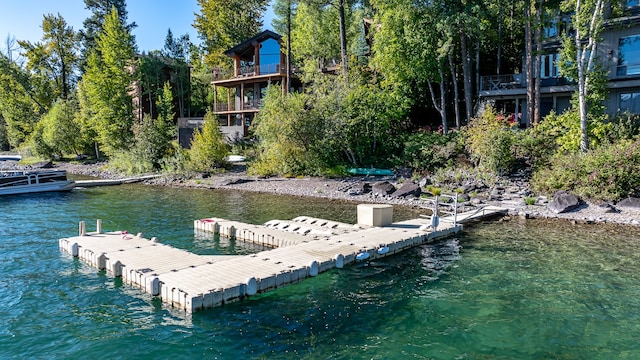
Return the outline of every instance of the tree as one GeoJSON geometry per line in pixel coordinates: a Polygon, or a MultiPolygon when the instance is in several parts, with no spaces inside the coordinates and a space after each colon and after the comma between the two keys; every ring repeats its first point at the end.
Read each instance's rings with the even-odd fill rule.
{"type": "Polygon", "coordinates": [[[67,100],[75,84],[75,75],[78,62],[76,34],[59,13],[57,16],[50,14],[44,16],[42,24],[43,33],[42,42],[33,44],[27,41],[19,41],[20,46],[26,51],[25,55],[28,61],[27,69],[31,71],[37,76],[41,77],[43,81],[51,81],[50,104],[59,97],[67,100]]]}
{"type": "Polygon", "coordinates": [[[85,106],[89,106],[93,115],[90,119],[91,126],[98,135],[98,141],[107,155],[114,154],[116,150],[128,148],[132,140],[133,108],[131,93],[131,88],[134,78],[134,58],[135,54],[133,38],[125,26],[119,19],[117,10],[113,8],[110,14],[106,17],[103,29],[96,40],[97,50],[91,53],[88,60],[85,74],[82,79],[83,86],[81,87],[86,93],[86,101],[80,103],[85,106]]]}
{"type": "Polygon", "coordinates": [[[10,61],[4,54],[0,54],[0,113],[6,125],[6,137],[10,147],[15,148],[24,142],[32,131],[35,124],[41,115],[48,111],[41,103],[40,97],[31,83],[29,73],[22,69],[16,64],[10,61]]]}
{"type": "Polygon", "coordinates": [[[189,168],[196,171],[211,172],[225,165],[225,158],[229,152],[228,147],[220,130],[217,122],[212,112],[208,111],[204,118],[204,123],[202,129],[196,132],[191,143],[189,168]]]}
{"type": "Polygon", "coordinates": [[[416,106],[420,101],[420,97],[427,93],[432,104],[440,114],[442,126],[445,133],[447,128],[447,114],[446,87],[449,76],[445,76],[447,63],[452,57],[456,32],[447,22],[448,18],[439,6],[426,5],[422,6],[411,6],[412,1],[397,0],[392,3],[384,2],[377,3],[378,15],[376,19],[381,28],[375,33],[373,49],[373,65],[385,78],[386,83],[398,86],[406,91],[406,96],[412,99],[416,106]],[[434,88],[433,83],[439,83],[438,92],[434,88]],[[419,92],[424,94],[415,94],[419,92]]]}
{"type": "Polygon", "coordinates": [[[574,10],[572,18],[573,34],[566,34],[563,41],[563,56],[570,59],[574,55],[570,61],[574,63],[562,62],[566,65],[560,70],[565,74],[571,73],[570,77],[576,79],[578,86],[577,94],[580,119],[581,137],[580,150],[585,153],[589,148],[588,119],[589,108],[588,95],[594,79],[603,77],[597,73],[598,67],[596,60],[599,39],[602,29],[603,18],[604,0],[567,0],[563,5],[565,10],[574,10]]]}
{"type": "Polygon", "coordinates": [[[86,65],[86,63],[91,52],[96,49],[96,41],[103,28],[105,20],[109,15],[115,6],[119,19],[129,33],[138,25],[134,23],[127,24],[127,19],[126,0],[84,0],[85,5],[85,9],[91,11],[91,16],[83,21],[84,28],[80,30],[78,35],[82,42],[83,47],[81,57],[81,66],[83,70],[86,65]]]}
{"type": "Polygon", "coordinates": [[[196,13],[194,25],[208,52],[207,61],[211,66],[230,66],[230,62],[223,52],[258,33],[263,25],[262,19],[270,0],[197,0],[200,7],[200,14],[196,13]]]}
{"type": "Polygon", "coordinates": [[[188,34],[175,38],[169,28],[165,41],[163,52],[164,57],[169,59],[171,72],[171,80],[174,85],[172,89],[175,99],[177,99],[179,117],[183,117],[187,116],[187,108],[190,107],[189,101],[191,92],[189,86],[190,82],[189,60],[191,45],[188,34]]]}
{"type": "Polygon", "coordinates": [[[54,104],[50,110],[36,125],[31,138],[33,142],[33,146],[36,152],[41,155],[49,158],[56,157],[60,158],[65,154],[73,153],[78,154],[83,150],[82,141],[80,134],[80,127],[74,118],[78,106],[77,101],[70,99],[60,99],[54,104]]]}
{"type": "Polygon", "coordinates": [[[6,49],[5,47],[6,54],[5,54],[7,58],[10,63],[14,62],[13,53],[14,51],[18,49],[16,46],[16,41],[15,37],[10,35],[11,34],[7,34],[7,36],[5,39],[5,43],[6,49]]]}

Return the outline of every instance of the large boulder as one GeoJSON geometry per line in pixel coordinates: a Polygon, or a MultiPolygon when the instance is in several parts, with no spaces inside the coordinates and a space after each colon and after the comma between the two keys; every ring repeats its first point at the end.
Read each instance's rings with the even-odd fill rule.
{"type": "Polygon", "coordinates": [[[372,194],[378,196],[386,196],[396,191],[396,189],[390,182],[386,181],[380,181],[382,182],[377,182],[372,185],[372,194]]]}
{"type": "Polygon", "coordinates": [[[628,208],[633,209],[640,210],[640,198],[630,197],[629,197],[622,200],[616,204],[617,207],[624,208],[628,208]]]}
{"type": "Polygon", "coordinates": [[[42,162],[37,162],[31,165],[32,168],[35,169],[49,169],[53,167],[53,163],[50,161],[40,161],[42,162]]]}
{"type": "Polygon", "coordinates": [[[419,185],[412,182],[404,182],[400,187],[400,188],[395,191],[390,195],[393,197],[402,197],[413,196],[418,197],[421,195],[422,191],[420,186],[419,185]]]}
{"type": "Polygon", "coordinates": [[[366,182],[360,182],[355,184],[348,189],[348,194],[353,196],[366,194],[370,192],[371,192],[372,187],[370,183],[366,182]]]}
{"type": "Polygon", "coordinates": [[[548,206],[548,208],[557,214],[567,212],[573,210],[578,207],[581,203],[579,198],[574,195],[570,194],[565,191],[559,191],[554,194],[552,202],[548,206]]]}

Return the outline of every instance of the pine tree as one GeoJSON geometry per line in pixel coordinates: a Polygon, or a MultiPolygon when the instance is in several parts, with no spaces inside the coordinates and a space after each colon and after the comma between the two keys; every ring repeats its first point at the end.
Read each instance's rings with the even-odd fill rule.
{"type": "Polygon", "coordinates": [[[112,155],[118,150],[127,148],[133,140],[132,127],[134,118],[131,88],[134,78],[134,45],[133,38],[127,29],[119,19],[117,11],[114,7],[105,20],[103,29],[96,41],[97,45],[97,51],[93,51],[89,57],[85,74],[82,79],[87,101],[83,104],[90,107],[93,115],[89,120],[91,126],[98,135],[98,141],[106,155],[112,155]]]}

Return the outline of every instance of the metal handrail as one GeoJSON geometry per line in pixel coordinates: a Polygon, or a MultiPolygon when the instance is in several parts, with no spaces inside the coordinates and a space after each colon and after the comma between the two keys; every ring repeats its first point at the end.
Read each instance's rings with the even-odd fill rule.
{"type": "Polygon", "coordinates": [[[423,200],[429,203],[433,203],[432,218],[435,216],[439,217],[440,213],[453,216],[453,226],[457,226],[458,202],[458,195],[457,193],[454,195],[449,195],[445,194],[437,195],[432,199],[428,198],[423,200]],[[452,200],[452,202],[441,202],[439,198],[448,198],[452,200]]]}

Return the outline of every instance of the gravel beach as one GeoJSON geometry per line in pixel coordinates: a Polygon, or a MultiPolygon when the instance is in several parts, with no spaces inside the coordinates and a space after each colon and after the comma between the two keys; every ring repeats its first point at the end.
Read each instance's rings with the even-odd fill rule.
{"type": "MultiPolygon", "coordinates": [[[[151,185],[217,189],[228,189],[288,195],[303,197],[314,197],[362,203],[379,203],[421,208],[431,208],[429,202],[415,196],[397,197],[386,195],[377,195],[373,192],[359,193],[352,189],[364,183],[371,184],[382,181],[386,181],[398,188],[404,183],[413,181],[406,178],[373,178],[353,177],[338,179],[332,179],[312,177],[296,178],[285,178],[279,177],[263,178],[247,175],[244,164],[235,164],[233,169],[224,173],[200,178],[183,178],[172,176],[161,176],[144,182],[151,185]]],[[[537,197],[536,205],[526,205],[522,189],[528,187],[526,183],[514,183],[505,178],[500,184],[475,198],[464,203],[465,207],[477,207],[485,205],[494,205],[509,209],[509,217],[556,219],[566,220],[571,223],[608,223],[640,226],[640,209],[623,207],[610,204],[595,204],[584,202],[570,212],[556,213],[547,207],[550,200],[542,196],[537,197]],[[498,192],[500,196],[493,196],[498,192]]],[[[60,162],[55,164],[56,168],[65,169],[69,174],[83,175],[111,179],[125,177],[107,171],[103,163],[91,164],[81,164],[60,162]]]]}

